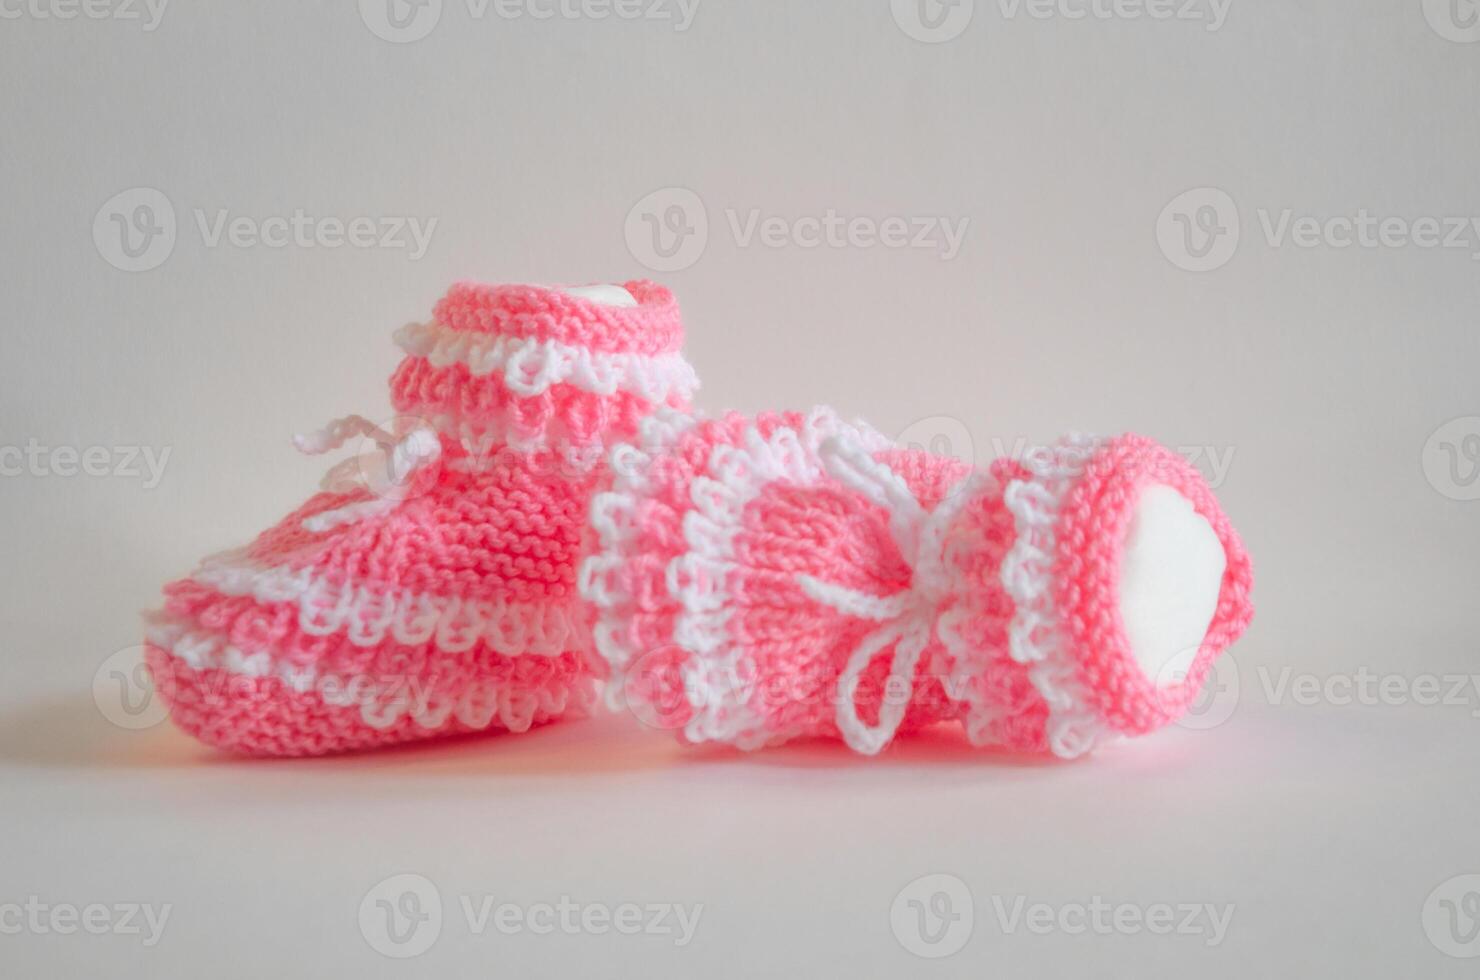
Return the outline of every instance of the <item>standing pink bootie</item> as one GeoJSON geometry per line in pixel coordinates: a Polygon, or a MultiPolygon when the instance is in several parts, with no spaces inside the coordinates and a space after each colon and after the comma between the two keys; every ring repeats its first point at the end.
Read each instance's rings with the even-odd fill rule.
{"type": "Polygon", "coordinates": [[[352,439],[367,439],[374,452],[345,460],[330,470],[321,493],[244,548],[208,558],[190,577],[167,586],[165,608],[149,617],[146,659],[177,726],[208,744],[255,755],[312,755],[485,730],[521,731],[588,707],[594,692],[584,611],[574,586],[590,495],[608,479],[604,461],[609,445],[636,437],[639,422],[657,407],[685,409],[698,381],[680,353],[683,332],[677,304],[666,288],[636,281],[623,286],[559,288],[458,284],[437,304],[432,322],[403,329],[397,338],[408,354],[390,382],[397,419],[389,432],[353,416],[297,442],[305,452],[331,452],[352,439]]]}
{"type": "Polygon", "coordinates": [[[805,417],[791,413],[697,421],[662,413],[647,421],[638,445],[613,451],[614,486],[592,502],[598,549],[582,564],[581,589],[597,611],[594,644],[610,667],[610,698],[691,742],[716,741],[753,749],[807,736],[840,737],[860,753],[876,754],[898,735],[944,722],[960,723],[971,742],[1074,757],[1116,736],[1146,734],[1186,712],[1217,656],[1241,634],[1251,615],[1249,558],[1205,482],[1183,458],[1141,437],[1068,440],[977,471],[957,461],[896,447],[871,430],[819,410],[805,417]]]}

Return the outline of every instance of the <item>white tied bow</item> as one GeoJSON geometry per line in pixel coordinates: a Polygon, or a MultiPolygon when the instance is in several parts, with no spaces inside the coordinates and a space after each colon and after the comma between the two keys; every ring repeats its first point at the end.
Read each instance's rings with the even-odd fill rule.
{"type": "Polygon", "coordinates": [[[875,458],[854,439],[829,438],[818,450],[821,461],[831,477],[888,511],[890,532],[899,552],[912,570],[910,586],[890,596],[873,595],[806,575],[797,576],[800,585],[811,598],[844,614],[881,623],[853,651],[838,681],[837,725],[849,746],[860,753],[874,755],[890,742],[902,722],[912,696],[916,669],[936,633],[936,620],[952,584],[944,553],[946,535],[959,513],[991,476],[976,472],[955,485],[935,509],[928,513],[898,474],[875,458]],[[868,727],[859,716],[854,695],[858,679],[877,654],[896,643],[877,724],[868,727]],[[905,692],[903,698],[892,695],[897,685],[905,692]]]}
{"type": "Polygon", "coordinates": [[[442,447],[438,435],[429,428],[419,425],[400,437],[377,426],[361,416],[352,415],[335,420],[316,432],[294,436],[294,445],[304,454],[319,455],[338,449],[355,436],[365,436],[376,442],[377,451],[345,460],[332,467],[321,481],[321,490],[336,493],[348,493],[363,489],[375,494],[373,498],[319,513],[304,520],[303,525],[309,531],[318,533],[390,512],[405,499],[407,484],[414,474],[440,457],[442,447]]]}

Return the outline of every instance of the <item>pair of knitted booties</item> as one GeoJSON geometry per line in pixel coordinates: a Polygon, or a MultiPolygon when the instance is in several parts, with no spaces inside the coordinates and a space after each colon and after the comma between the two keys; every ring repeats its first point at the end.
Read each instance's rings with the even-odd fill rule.
{"type": "Polygon", "coordinates": [[[317,495],[246,547],[207,558],[188,578],[166,586],[164,608],[147,616],[146,662],[177,726],[208,744],[256,756],[318,755],[471,732],[518,731],[589,711],[604,683],[608,702],[691,742],[716,741],[751,749],[809,736],[840,738],[858,752],[874,755],[902,733],[959,722],[971,743],[1074,757],[1113,737],[1148,733],[1187,711],[1215,660],[1250,620],[1250,560],[1204,481],[1183,458],[1139,436],[1070,439],[980,468],[903,447],[825,410],[702,419],[689,410],[698,379],[681,354],[683,328],[673,295],[652,282],[580,287],[454,285],[430,320],[396,335],[407,355],[390,381],[396,420],[382,426],[351,416],[297,442],[305,452],[328,453],[356,440],[368,451],[334,465],[317,495]]]}

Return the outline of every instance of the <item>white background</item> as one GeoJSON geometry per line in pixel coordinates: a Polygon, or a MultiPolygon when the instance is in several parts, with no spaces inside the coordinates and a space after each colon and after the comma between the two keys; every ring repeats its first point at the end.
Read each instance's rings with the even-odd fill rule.
{"type": "Polygon", "coordinates": [[[534,16],[553,1],[424,7],[416,42],[387,41],[384,2],[168,4],[155,24],[146,6],[0,0],[0,330],[0,447],[109,447],[169,452],[162,477],[70,474],[65,455],[0,478],[5,676],[0,698],[0,902],[173,904],[157,947],[124,935],[0,934],[0,963],[13,975],[615,975],[844,975],[1463,976],[1475,965],[1444,953],[1441,884],[1480,867],[1474,828],[1479,692],[1450,682],[1476,671],[1480,471],[1480,231],[1461,248],[1424,247],[1421,221],[1480,218],[1480,28],[1473,0],[1232,0],[1218,26],[1211,1],[1173,4],[1200,19],[1153,19],[1143,5],[1067,0],[1064,9],[990,0],[944,9],[941,31],[922,31],[914,0],[701,0],[685,31],[676,1],[650,17],[534,16]],[[423,316],[451,280],[586,282],[647,275],[677,290],[707,409],[836,406],[887,431],[978,458],[1073,429],[1141,432],[1225,463],[1217,492],[1255,558],[1257,615],[1206,721],[1069,766],[1000,758],[940,738],[864,761],[835,746],[804,745],[754,757],[685,748],[614,717],[512,737],[305,763],[239,762],[198,747],[165,725],[132,732],[109,722],[91,692],[100,664],[140,642],[136,613],[204,553],[245,540],[303,500],[325,465],[294,456],[286,437],[350,411],[384,417],[394,327],[423,316]],[[457,896],[554,903],[564,894],[581,903],[704,903],[698,934],[683,950],[663,936],[470,934],[457,896]],[[1034,902],[1233,903],[1228,937],[1003,933],[992,896],[1034,902]],[[259,227],[271,216],[435,220],[428,248],[207,243],[221,211],[259,227]],[[442,934],[419,959],[382,958],[356,925],[365,892],[398,873],[427,875],[445,903],[442,934]],[[916,959],[891,925],[891,903],[912,880],[937,872],[960,878],[975,902],[970,939],[949,959],[916,959]],[[966,230],[959,250],[743,240],[751,212],[801,234],[830,211],[850,220],[941,219],[966,230]],[[131,273],[112,217],[159,196],[170,202],[175,230],[131,273]],[[1289,218],[1396,220],[1372,247],[1273,236],[1289,218]],[[643,235],[685,201],[689,237],[667,270],[643,235]]]}

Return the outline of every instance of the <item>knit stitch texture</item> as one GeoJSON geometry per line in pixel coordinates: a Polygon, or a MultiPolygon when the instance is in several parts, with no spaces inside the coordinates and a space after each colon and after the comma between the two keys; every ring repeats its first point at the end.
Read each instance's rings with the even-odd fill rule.
{"type": "Polygon", "coordinates": [[[406,328],[397,336],[408,353],[391,380],[392,403],[401,417],[386,432],[352,417],[299,442],[307,451],[326,452],[361,434],[377,440],[371,453],[341,462],[326,479],[325,489],[245,547],[207,558],[191,576],[166,586],[164,608],[148,616],[146,661],[177,725],[206,743],[253,755],[313,755],[476,731],[519,731],[584,710],[595,699],[588,630],[574,582],[590,495],[608,480],[603,455],[614,442],[635,437],[640,420],[658,406],[683,410],[698,381],[681,357],[682,327],[674,297],[655,283],[631,282],[634,308],[604,306],[547,287],[458,284],[437,304],[431,323],[406,328]]]}
{"type": "Polygon", "coordinates": [[[581,589],[595,610],[594,640],[611,676],[609,699],[690,742],[717,741],[753,749],[803,737],[840,737],[860,752],[875,754],[897,736],[942,723],[961,724],[972,743],[1074,757],[1115,736],[1148,733],[1185,713],[1217,656],[1240,635],[1250,619],[1251,566],[1246,552],[1201,477],[1184,459],[1144,438],[1072,439],[976,471],[958,461],[896,447],[866,427],[818,410],[809,415],[777,414],[695,421],[661,413],[645,422],[639,444],[613,453],[622,461],[613,488],[593,500],[596,551],[582,566],[581,589]],[[1210,524],[1227,556],[1216,612],[1184,680],[1168,684],[1140,673],[1118,612],[1119,564],[1128,522],[1142,490],[1155,482],[1179,491],[1210,524]]]}

